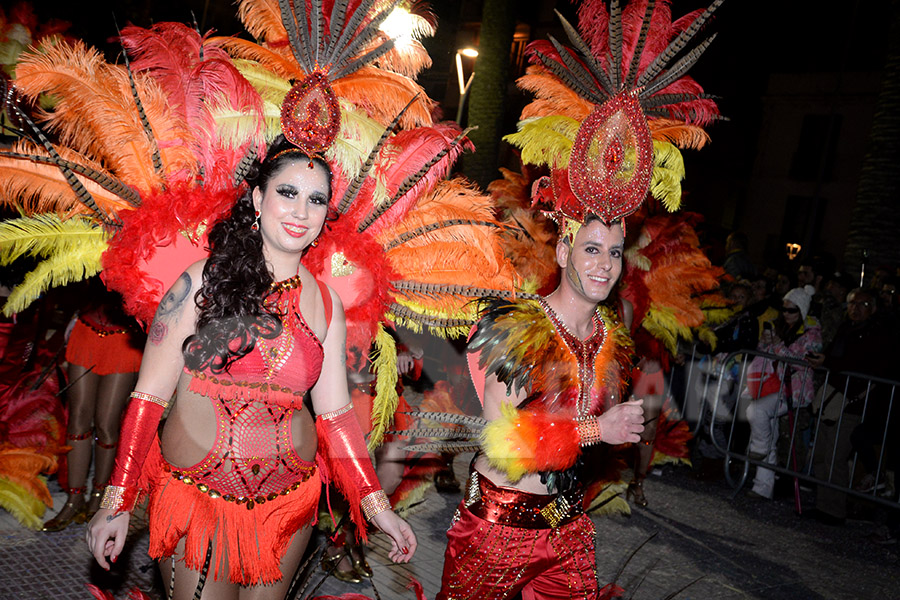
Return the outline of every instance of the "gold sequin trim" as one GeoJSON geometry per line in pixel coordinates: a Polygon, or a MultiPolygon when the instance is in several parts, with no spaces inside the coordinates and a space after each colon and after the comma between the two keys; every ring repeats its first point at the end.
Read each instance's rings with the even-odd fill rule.
{"type": "Polygon", "coordinates": [[[303,474],[301,479],[279,492],[272,492],[266,495],[259,495],[254,497],[244,496],[236,496],[229,494],[223,494],[217,490],[210,488],[207,484],[195,480],[194,478],[179,471],[171,471],[173,478],[187,485],[194,486],[202,493],[207,495],[213,499],[220,499],[227,502],[232,502],[239,505],[245,505],[248,510],[252,509],[257,505],[261,505],[268,501],[272,501],[276,499],[280,496],[284,496],[297,489],[307,481],[315,471],[315,467],[310,467],[303,474]]]}
{"type": "Polygon", "coordinates": [[[352,402],[339,409],[321,415],[322,420],[328,420],[333,419],[342,415],[348,412],[354,408],[352,402]]]}
{"type": "Polygon", "coordinates": [[[169,401],[154,395],[145,392],[133,391],[129,396],[134,399],[146,401],[154,403],[164,408],[167,408],[169,404],[169,401]]]}
{"type": "Polygon", "coordinates": [[[361,501],[361,507],[366,519],[370,520],[375,516],[387,510],[391,510],[391,506],[386,494],[382,489],[367,495],[361,501]]]}

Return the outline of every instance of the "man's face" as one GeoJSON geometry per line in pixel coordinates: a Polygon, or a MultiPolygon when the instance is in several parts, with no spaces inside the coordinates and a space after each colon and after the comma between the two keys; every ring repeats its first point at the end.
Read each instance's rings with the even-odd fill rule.
{"type": "Polygon", "coordinates": [[[799,287],[807,285],[814,285],[815,275],[813,270],[811,266],[807,265],[803,265],[799,267],[798,272],[797,278],[799,287]]]}
{"type": "Polygon", "coordinates": [[[869,319],[875,312],[876,308],[874,299],[867,294],[859,292],[851,292],[847,298],[847,313],[850,320],[855,323],[862,323],[869,319]]]}
{"type": "Polygon", "coordinates": [[[576,235],[571,248],[565,241],[557,245],[557,258],[559,266],[564,270],[563,276],[569,288],[577,295],[593,303],[598,303],[606,299],[613,289],[621,273],[624,250],[624,236],[622,228],[618,223],[608,227],[599,221],[593,221],[581,227],[576,235]]]}

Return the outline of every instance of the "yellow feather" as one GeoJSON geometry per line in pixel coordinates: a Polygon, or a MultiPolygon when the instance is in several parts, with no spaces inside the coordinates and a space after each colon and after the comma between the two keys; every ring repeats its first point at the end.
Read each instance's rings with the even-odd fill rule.
{"type": "Polygon", "coordinates": [[[42,519],[45,509],[44,503],[29,492],[22,486],[3,477],[0,477],[0,507],[6,510],[24,526],[30,529],[37,530],[42,526],[42,519]]]}
{"type": "Polygon", "coordinates": [[[586,511],[601,516],[616,514],[621,514],[630,515],[631,511],[630,506],[624,498],[627,484],[622,482],[617,482],[606,485],[601,492],[595,497],[586,511]]]}
{"type": "Polygon", "coordinates": [[[681,181],[684,177],[685,173],[683,158],[678,148],[674,145],[666,141],[654,140],[654,168],[651,180],[650,193],[662,202],[668,211],[675,212],[680,208],[682,192],[681,187],[681,181]]]}
{"type": "Polygon", "coordinates": [[[95,275],[102,269],[101,257],[107,246],[107,239],[93,238],[63,254],[55,254],[39,264],[32,272],[28,273],[23,281],[14,288],[3,308],[3,314],[9,316],[22,311],[50,287],[63,285],[95,275]]]}
{"type": "Polygon", "coordinates": [[[263,99],[279,106],[283,103],[284,98],[291,88],[291,83],[289,79],[276,73],[255,61],[243,59],[234,59],[234,65],[242,75],[257,91],[263,99]]]}
{"type": "Polygon", "coordinates": [[[0,264],[6,265],[26,254],[34,256],[46,256],[56,254],[65,254],[77,250],[82,244],[91,243],[97,239],[106,240],[109,236],[105,231],[86,218],[76,217],[64,221],[54,214],[46,214],[8,220],[0,223],[0,264]]]}
{"type": "Polygon", "coordinates": [[[356,176],[373,148],[384,131],[384,126],[370,118],[363,112],[358,110],[349,102],[341,100],[341,130],[334,143],[326,153],[326,157],[340,166],[343,172],[348,179],[356,176]]]}
{"type": "Polygon", "coordinates": [[[397,353],[396,344],[393,337],[384,329],[383,325],[379,322],[375,340],[375,350],[371,353],[372,369],[376,377],[376,395],[373,400],[372,411],[372,430],[369,437],[368,444],[369,450],[373,450],[381,444],[385,432],[391,423],[399,403],[399,397],[397,393],[397,383],[399,378],[397,366],[397,353]]]}
{"type": "Polygon", "coordinates": [[[518,124],[518,133],[507,135],[502,139],[521,149],[521,161],[526,164],[545,165],[562,169],[567,167],[572,145],[580,125],[578,121],[569,117],[558,115],[521,120],[518,124]]]}

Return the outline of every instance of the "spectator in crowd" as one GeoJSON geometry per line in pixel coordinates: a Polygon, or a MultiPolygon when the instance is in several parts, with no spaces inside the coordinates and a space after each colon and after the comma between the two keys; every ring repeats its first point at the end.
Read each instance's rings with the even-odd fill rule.
{"type": "Polygon", "coordinates": [[[821,311],[819,319],[822,327],[823,346],[828,347],[836,334],[837,330],[844,318],[846,311],[846,299],[848,294],[853,288],[853,281],[848,275],[838,272],[827,278],[823,287],[821,311]]]}
{"type": "MultiPolygon", "coordinates": [[[[883,386],[870,386],[868,380],[855,377],[833,377],[827,386],[816,393],[819,421],[815,443],[813,464],[815,476],[844,488],[850,484],[848,461],[852,453],[851,434],[861,422],[866,407],[866,418],[883,432],[884,416],[879,408],[889,396],[890,388],[883,386]]],[[[898,353],[893,333],[877,316],[876,294],[869,290],[857,288],[849,292],[847,300],[847,317],[839,328],[831,344],[825,353],[813,353],[806,359],[812,367],[828,367],[833,373],[848,372],[891,378],[898,353]]],[[[816,510],[811,514],[824,523],[838,525],[846,519],[846,493],[826,486],[817,486],[816,510]]]]}
{"type": "Polygon", "coordinates": [[[898,280],[897,276],[889,276],[884,279],[881,285],[878,289],[880,304],[880,311],[882,316],[890,325],[896,329],[900,328],[900,300],[897,296],[898,280]]]}
{"type": "MultiPolygon", "coordinates": [[[[713,430],[718,448],[723,448],[726,444],[725,426],[731,419],[730,412],[734,407],[738,394],[737,383],[740,377],[740,359],[730,354],[735,351],[755,348],[759,339],[758,322],[745,308],[749,302],[751,291],[749,284],[743,281],[736,281],[729,287],[728,296],[735,312],[734,316],[723,324],[715,328],[716,348],[699,348],[700,352],[706,355],[694,360],[688,371],[695,373],[688,383],[685,402],[685,418],[690,421],[708,418],[718,392],[718,405],[716,411],[716,425],[713,430]],[[724,378],[720,386],[718,381],[719,377],[724,378]]],[[[705,439],[701,439],[696,446],[701,456],[714,459],[721,458],[721,452],[705,439]]]]}
{"type": "Polygon", "coordinates": [[[751,277],[755,274],[755,268],[748,254],[748,240],[745,233],[738,231],[730,233],[726,240],[726,257],[723,264],[723,268],[727,274],[736,279],[751,277]]]}
{"type": "MultiPolygon", "coordinates": [[[[772,465],[776,462],[779,417],[787,413],[790,403],[793,408],[807,407],[812,401],[815,389],[812,370],[779,363],[758,356],[751,363],[747,377],[748,384],[745,393],[750,399],[747,415],[751,430],[750,434],[749,457],[772,465]]],[[[808,314],[814,291],[811,285],[791,290],[784,296],[780,315],[771,327],[764,330],[757,347],[760,351],[789,358],[802,359],[809,353],[822,351],[821,329],[816,319],[808,314]]],[[[775,472],[759,466],[749,496],[772,499],[774,490],[775,472]]]]}
{"type": "Polygon", "coordinates": [[[764,323],[769,322],[774,322],[780,314],[781,298],[784,294],[776,298],[771,292],[769,280],[764,276],[756,276],[749,281],[751,293],[749,303],[747,309],[751,316],[756,318],[759,326],[757,334],[757,338],[762,335],[764,323]]]}

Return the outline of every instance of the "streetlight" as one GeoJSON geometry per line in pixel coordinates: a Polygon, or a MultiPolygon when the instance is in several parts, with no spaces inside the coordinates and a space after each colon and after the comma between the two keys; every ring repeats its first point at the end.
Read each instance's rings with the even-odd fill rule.
{"type": "Polygon", "coordinates": [[[474,59],[478,57],[478,50],[470,47],[458,49],[455,57],[460,95],[459,104],[456,119],[457,124],[461,124],[463,108],[469,92],[471,84],[475,73],[473,64],[473,69],[467,80],[464,81],[462,58],[463,56],[474,59]]]}

